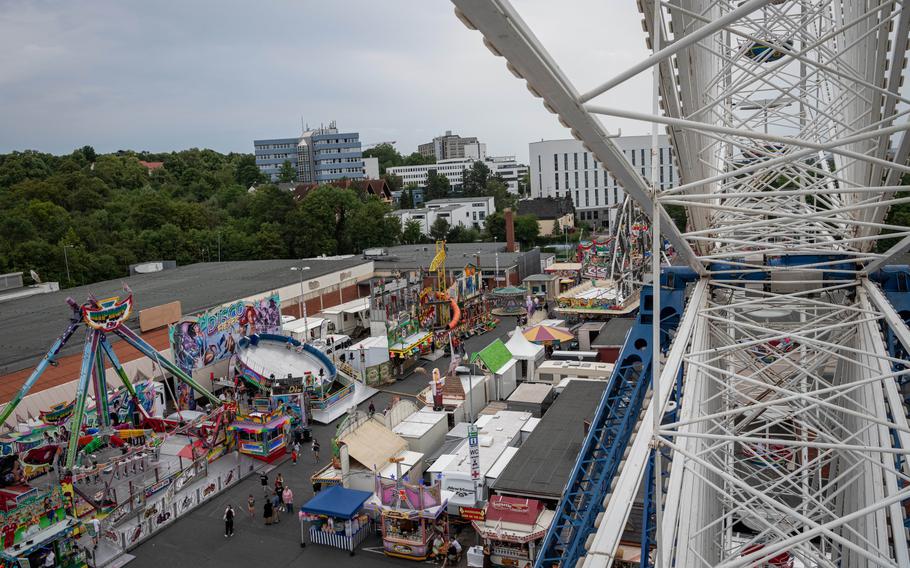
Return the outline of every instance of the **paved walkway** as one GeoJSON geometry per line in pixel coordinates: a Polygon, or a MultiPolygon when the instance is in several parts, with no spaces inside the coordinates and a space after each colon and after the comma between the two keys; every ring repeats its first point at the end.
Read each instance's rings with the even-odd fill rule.
{"type": "MultiPolygon", "coordinates": [[[[324,546],[308,545],[304,550],[300,546],[300,526],[295,514],[284,514],[279,525],[265,526],[262,517],[262,492],[257,476],[252,476],[181,518],[171,526],[130,552],[137,558],[127,565],[131,568],[223,568],[227,566],[251,566],[266,565],[270,568],[281,568],[293,566],[329,566],[333,568],[373,566],[406,566],[414,564],[404,560],[387,558],[381,551],[381,541],[374,537],[366,540],[353,558],[343,551],[324,546]],[[236,512],[235,537],[224,539],[222,515],[227,503],[232,504],[236,512]],[[246,499],[251,494],[256,498],[257,515],[252,519],[247,516],[246,499]]],[[[287,461],[268,474],[271,483],[279,471],[294,493],[296,507],[313,496],[309,477],[327,461],[337,421],[330,425],[314,425],[313,432],[322,447],[319,464],[315,463],[308,445],[296,467],[287,461]]],[[[377,410],[383,410],[395,396],[415,394],[427,386],[424,376],[413,374],[382,390],[372,399],[377,410]]],[[[494,331],[466,340],[466,350],[473,352],[483,348],[496,338],[504,338],[516,325],[515,318],[506,317],[494,331]]],[[[447,369],[449,362],[448,356],[423,365],[429,372],[433,368],[447,369]]],[[[366,401],[359,406],[365,411],[370,402],[366,401]]],[[[466,547],[473,542],[462,542],[466,547]]]]}

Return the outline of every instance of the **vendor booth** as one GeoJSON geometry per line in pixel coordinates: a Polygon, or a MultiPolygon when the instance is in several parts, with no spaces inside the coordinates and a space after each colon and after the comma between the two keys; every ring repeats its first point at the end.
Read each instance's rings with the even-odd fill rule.
{"type": "Polygon", "coordinates": [[[291,421],[291,417],[283,413],[281,408],[269,413],[255,412],[240,417],[227,428],[236,435],[238,452],[242,453],[267,462],[271,462],[284,454],[287,446],[287,436],[291,421]]]}
{"type": "Polygon", "coordinates": [[[533,565],[537,555],[540,542],[546,534],[555,515],[553,511],[546,509],[543,503],[537,500],[496,495],[492,497],[484,508],[483,519],[471,521],[477,533],[484,540],[484,547],[489,555],[491,564],[495,566],[529,566],[533,565]]]}
{"type": "Polygon", "coordinates": [[[336,485],[323,490],[301,507],[299,515],[301,527],[301,546],[305,546],[305,539],[312,543],[322,544],[349,551],[353,556],[355,548],[370,534],[371,524],[369,516],[363,511],[364,503],[372,496],[371,492],[349,489],[336,485]]]}
{"type": "Polygon", "coordinates": [[[510,339],[506,342],[506,346],[511,354],[518,362],[518,366],[517,377],[518,381],[534,380],[536,369],[545,360],[545,350],[543,346],[533,343],[525,337],[520,327],[516,327],[510,339]]]}
{"type": "Polygon", "coordinates": [[[370,508],[377,509],[380,513],[384,551],[386,555],[413,560],[424,560],[432,555],[432,545],[437,536],[444,542],[448,541],[448,521],[444,513],[448,502],[448,492],[443,492],[438,481],[429,486],[419,483],[413,483],[401,478],[391,479],[376,475],[376,493],[366,505],[370,508]]]}
{"type": "Polygon", "coordinates": [[[0,506],[0,520],[3,524],[3,548],[0,554],[0,566],[43,566],[48,554],[53,553],[56,566],[79,568],[87,566],[85,556],[76,545],[80,524],[66,514],[62,487],[57,486],[49,492],[39,493],[36,489],[25,486],[7,486],[0,506]]]}

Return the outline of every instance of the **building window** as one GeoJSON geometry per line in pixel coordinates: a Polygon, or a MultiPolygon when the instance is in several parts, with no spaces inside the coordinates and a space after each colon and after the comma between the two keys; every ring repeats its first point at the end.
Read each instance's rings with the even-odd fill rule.
{"type": "Polygon", "coordinates": [[[575,195],[575,204],[576,206],[580,206],[580,198],[579,191],[576,190],[575,195]]]}
{"type": "Polygon", "coordinates": [[[644,167],[645,163],[645,149],[643,148],[640,149],[641,157],[641,163],[644,167]]]}
{"type": "Polygon", "coordinates": [[[574,153],[574,160],[573,158],[574,169],[577,170],[578,168],[578,152],[574,153]]]}
{"type": "Polygon", "coordinates": [[[672,164],[672,162],[668,168],[668,176],[669,184],[672,185],[674,180],[673,179],[673,173],[674,169],[672,164]]]}
{"type": "Polygon", "coordinates": [[[595,169],[594,172],[594,186],[597,187],[598,185],[598,170],[595,169]]]}
{"type": "Polygon", "coordinates": [[[634,167],[636,165],[636,161],[635,156],[636,156],[634,151],[632,151],[631,156],[631,162],[634,167]]]}
{"type": "Polygon", "coordinates": [[[595,206],[599,206],[599,189],[595,187],[594,191],[595,205],[595,206]]]}
{"type": "Polygon", "coordinates": [[[555,190],[557,190],[557,192],[560,188],[559,183],[559,176],[558,172],[556,173],[554,173],[555,183],[555,190]]]}
{"type": "Polygon", "coordinates": [[[577,169],[574,173],[574,177],[575,187],[576,189],[580,187],[579,182],[579,177],[577,169]]]}
{"type": "Polygon", "coordinates": [[[568,154],[566,153],[564,153],[564,170],[568,170],[568,154]]]}
{"type": "Polygon", "coordinates": [[[584,169],[588,169],[588,154],[589,153],[585,152],[583,154],[583,161],[584,169]]]}
{"type": "Polygon", "coordinates": [[[589,171],[585,170],[583,176],[584,174],[584,184],[585,188],[588,188],[589,186],[589,179],[588,172],[589,171]]]}
{"type": "Polygon", "coordinates": [[[565,189],[568,190],[569,188],[569,173],[567,172],[564,173],[565,189]]]}
{"type": "Polygon", "coordinates": [[[585,192],[585,206],[588,207],[590,206],[589,192],[587,189],[585,192]]]}
{"type": "Polygon", "coordinates": [[[556,154],[553,155],[554,159],[554,171],[558,171],[558,155],[556,154]]]}
{"type": "Polygon", "coordinates": [[[662,166],[664,163],[664,148],[660,147],[662,148],[659,148],[659,162],[662,166]]]}
{"type": "Polygon", "coordinates": [[[613,203],[614,205],[619,203],[618,195],[618,191],[616,187],[614,187],[613,190],[613,203]]]}

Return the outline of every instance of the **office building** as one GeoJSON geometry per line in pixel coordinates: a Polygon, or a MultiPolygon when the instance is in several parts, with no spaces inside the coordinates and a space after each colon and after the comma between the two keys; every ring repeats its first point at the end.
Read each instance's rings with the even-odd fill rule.
{"type": "Polygon", "coordinates": [[[437,162],[442,160],[470,158],[476,160],[483,160],[486,155],[486,144],[478,142],[477,137],[463,137],[453,134],[447,130],[444,136],[435,137],[431,142],[418,145],[418,151],[422,156],[434,158],[437,162]]]}
{"type": "Polygon", "coordinates": [[[437,199],[426,202],[424,208],[412,209],[401,209],[393,211],[388,214],[400,218],[402,228],[409,220],[416,220],[420,223],[423,234],[429,235],[432,225],[440,218],[445,219],[451,228],[457,225],[467,228],[474,228],[479,230],[483,228],[487,217],[496,211],[493,197],[466,197],[462,198],[437,199]]]}
{"type": "MultiPolygon", "coordinates": [[[[440,175],[445,175],[449,181],[454,191],[461,191],[464,171],[471,168],[476,160],[468,158],[440,160],[436,164],[390,167],[387,171],[402,178],[404,185],[415,184],[424,188],[429,171],[435,171],[440,175]]],[[[500,175],[508,187],[509,192],[517,194],[519,181],[524,174],[528,170],[527,166],[517,163],[514,156],[502,156],[500,157],[487,157],[481,161],[491,170],[491,176],[500,175]]]]}
{"type": "Polygon", "coordinates": [[[277,180],[281,167],[285,161],[289,161],[297,172],[296,181],[304,183],[326,183],[341,179],[363,179],[365,175],[359,133],[353,132],[339,132],[334,120],[329,126],[305,131],[300,137],[289,138],[254,140],[256,164],[273,181],[277,180]]]}
{"type": "MultiPolygon", "coordinates": [[[[618,207],[622,203],[624,192],[610,173],[594,159],[594,155],[584,149],[581,142],[573,139],[534,142],[529,144],[531,196],[535,198],[548,197],[569,197],[574,203],[577,219],[586,223],[597,229],[607,230],[615,220],[618,207]]],[[[631,165],[647,179],[651,177],[651,136],[626,136],[613,139],[631,165]]],[[[678,180],[667,136],[660,136],[658,182],[661,189],[673,188],[678,180]]]]}

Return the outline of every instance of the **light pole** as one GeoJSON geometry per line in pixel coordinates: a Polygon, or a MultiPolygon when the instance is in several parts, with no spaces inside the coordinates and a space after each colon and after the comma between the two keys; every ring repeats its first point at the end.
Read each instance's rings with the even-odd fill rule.
{"type": "Polygon", "coordinates": [[[75,245],[63,245],[63,250],[65,262],[65,266],[68,284],[72,284],[68,262],[68,258],[67,251],[68,248],[75,248],[75,245]]]}
{"type": "Polygon", "coordinates": [[[304,343],[308,343],[310,332],[308,326],[307,311],[304,297],[303,276],[304,271],[310,270],[310,266],[293,266],[290,270],[299,272],[300,290],[300,295],[298,300],[299,308],[299,313],[302,313],[305,327],[305,338],[304,343]]]}

